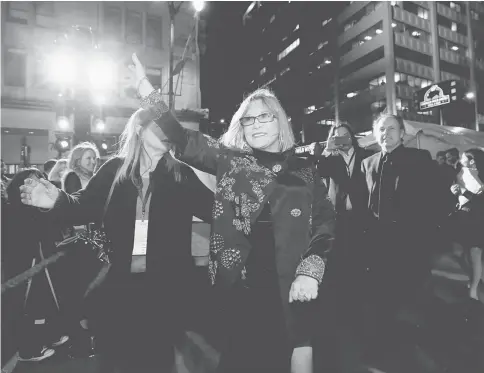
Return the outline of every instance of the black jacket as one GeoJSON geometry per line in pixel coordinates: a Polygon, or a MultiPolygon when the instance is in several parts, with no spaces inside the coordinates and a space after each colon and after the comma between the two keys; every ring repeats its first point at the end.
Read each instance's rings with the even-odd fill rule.
{"type": "MultiPolygon", "coordinates": [[[[146,270],[148,275],[167,299],[173,299],[169,302],[176,305],[176,299],[183,297],[184,292],[189,286],[193,268],[193,262],[191,257],[192,219],[193,214],[205,221],[210,221],[213,201],[213,194],[196,176],[190,168],[182,166],[182,182],[176,182],[172,173],[167,171],[162,158],[151,175],[153,186],[149,214],[146,270]]],[[[114,250],[111,256],[112,263],[107,282],[115,283],[130,274],[138,192],[132,181],[128,179],[116,185],[115,187],[104,218],[104,224],[107,236],[111,240],[114,250]]],[[[57,200],[53,211],[57,218],[62,220],[64,224],[84,224],[101,220],[106,200],[116,173],[121,164],[121,159],[113,158],[105,163],[93,177],[85,188],[72,195],[62,192],[57,200]]]]}
{"type": "Polygon", "coordinates": [[[62,189],[67,193],[71,194],[76,192],[82,189],[82,184],[80,179],[78,175],[73,171],[69,171],[64,177],[62,185],[62,189]]]}
{"type": "Polygon", "coordinates": [[[345,204],[340,203],[349,195],[352,206],[353,212],[362,221],[367,218],[368,208],[367,204],[368,198],[367,188],[365,186],[365,176],[361,169],[361,164],[364,159],[370,156],[372,152],[360,148],[356,148],[354,158],[354,167],[351,176],[348,175],[346,164],[342,156],[338,155],[331,155],[327,157],[320,157],[318,161],[318,170],[321,176],[325,178],[328,189],[328,195],[335,208],[337,216],[346,210],[345,204]]]}

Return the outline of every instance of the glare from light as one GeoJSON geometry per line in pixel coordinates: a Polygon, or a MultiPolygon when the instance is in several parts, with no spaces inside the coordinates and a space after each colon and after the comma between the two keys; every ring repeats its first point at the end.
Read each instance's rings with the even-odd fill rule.
{"type": "Polygon", "coordinates": [[[105,128],[105,123],[101,120],[100,120],[96,123],[96,127],[98,131],[103,131],[105,128]]]}
{"type": "Polygon", "coordinates": [[[460,48],[456,46],[452,46],[451,49],[455,51],[456,51],[460,48]]]}
{"type": "Polygon", "coordinates": [[[64,140],[63,140],[59,142],[59,144],[61,147],[61,148],[65,149],[69,147],[69,145],[68,141],[64,140]]]}
{"type": "Polygon", "coordinates": [[[223,124],[225,123],[225,119],[223,117],[221,120],[220,118],[220,123],[223,124]]]}
{"type": "Polygon", "coordinates": [[[327,59],[323,62],[326,64],[331,64],[332,61],[328,59],[327,59]]]}
{"type": "Polygon", "coordinates": [[[468,99],[474,99],[475,97],[475,93],[473,92],[470,92],[466,93],[465,97],[468,99]]]}
{"type": "Polygon", "coordinates": [[[421,35],[420,32],[416,31],[413,31],[412,33],[412,37],[413,36],[417,37],[421,35]]]}
{"type": "Polygon", "coordinates": [[[201,0],[194,0],[196,1],[192,1],[193,6],[196,12],[201,12],[203,9],[205,5],[205,1],[201,0]]]}
{"type": "Polygon", "coordinates": [[[46,61],[47,65],[47,73],[49,80],[59,83],[64,84],[68,84],[74,82],[77,76],[77,70],[76,59],[72,54],[64,52],[59,52],[48,57],[46,61]]]}
{"type": "Polygon", "coordinates": [[[372,37],[367,35],[367,36],[364,37],[364,39],[368,41],[373,39],[372,38],[372,37]]]}
{"type": "Polygon", "coordinates": [[[398,25],[396,23],[392,23],[392,27],[394,28],[398,25]]]}
{"type": "Polygon", "coordinates": [[[68,129],[70,125],[69,121],[68,119],[64,117],[60,117],[57,122],[58,127],[61,129],[68,129]]]}
{"type": "Polygon", "coordinates": [[[380,29],[376,29],[375,33],[376,31],[376,34],[381,34],[384,32],[380,29]]]}
{"type": "Polygon", "coordinates": [[[106,103],[106,99],[105,95],[97,93],[99,94],[93,94],[93,99],[94,103],[98,105],[102,105],[106,103]]]}
{"type": "Polygon", "coordinates": [[[101,145],[101,147],[103,150],[107,150],[108,146],[104,141],[101,145]]]}
{"type": "Polygon", "coordinates": [[[354,97],[358,94],[354,92],[351,92],[347,94],[347,97],[350,98],[354,97]]]}
{"type": "Polygon", "coordinates": [[[115,78],[115,67],[113,62],[106,58],[97,58],[91,62],[88,66],[88,71],[89,81],[93,89],[100,90],[104,90],[112,88],[114,84],[115,78]]]}

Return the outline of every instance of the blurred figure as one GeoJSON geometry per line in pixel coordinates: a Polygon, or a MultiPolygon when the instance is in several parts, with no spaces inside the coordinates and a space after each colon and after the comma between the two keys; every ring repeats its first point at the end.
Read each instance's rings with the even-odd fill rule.
{"type": "Polygon", "coordinates": [[[437,224],[436,196],[438,191],[442,186],[437,183],[435,165],[428,151],[404,147],[403,142],[405,129],[402,117],[384,113],[374,121],[373,132],[382,150],[361,162],[369,197],[368,204],[371,214],[371,220],[364,244],[365,255],[361,285],[362,304],[367,304],[367,314],[368,328],[377,334],[368,340],[376,342],[373,346],[373,354],[384,354],[385,348],[392,346],[390,342],[401,339],[396,316],[402,306],[412,304],[416,301],[416,296],[422,290],[424,281],[430,274],[430,254],[435,245],[437,224]]]}
{"type": "MultiPolygon", "coordinates": [[[[42,260],[41,249],[44,257],[51,256],[55,249],[55,241],[60,239],[57,231],[39,210],[21,203],[19,188],[27,178],[38,180],[43,179],[43,173],[33,168],[23,170],[17,173],[8,186],[8,203],[2,212],[5,217],[2,221],[2,259],[7,278],[11,278],[29,269],[34,263],[38,263],[42,260]]],[[[59,346],[67,342],[69,338],[66,334],[65,323],[60,321],[60,316],[56,307],[57,298],[54,298],[54,290],[49,283],[44,271],[31,279],[26,286],[22,286],[9,290],[11,293],[6,294],[8,302],[2,302],[2,306],[9,307],[3,310],[21,315],[18,319],[16,337],[16,343],[19,350],[20,360],[29,361],[41,361],[53,355],[54,351],[50,346],[59,346]]]]}
{"type": "Polygon", "coordinates": [[[439,166],[446,164],[446,152],[444,151],[438,151],[436,155],[436,161],[439,166]]]}
{"type": "Polygon", "coordinates": [[[465,250],[469,250],[471,266],[471,277],[469,289],[469,297],[478,301],[478,287],[482,277],[483,272],[482,263],[482,254],[484,247],[484,232],[483,228],[484,216],[484,184],[482,180],[484,179],[484,151],[477,149],[471,149],[463,153],[460,162],[463,168],[458,175],[456,184],[452,185],[451,190],[459,199],[458,209],[453,220],[457,234],[456,241],[463,245],[465,250]]]}
{"type": "Polygon", "coordinates": [[[97,163],[100,157],[99,152],[95,144],[89,142],[85,142],[79,144],[72,149],[68,159],[68,171],[65,173],[62,185],[63,189],[67,193],[71,194],[85,188],[94,174],[97,163]]]}
{"type": "Polygon", "coordinates": [[[56,163],[52,168],[47,179],[52,183],[58,188],[61,189],[62,187],[62,182],[64,174],[65,173],[67,169],[68,161],[67,159],[60,159],[56,161],[56,163]]]}
{"type": "Polygon", "coordinates": [[[43,170],[44,178],[48,179],[48,177],[53,167],[56,165],[57,161],[56,159],[50,159],[45,162],[43,166],[43,170]]]}
{"type": "Polygon", "coordinates": [[[456,148],[452,148],[446,151],[446,163],[450,166],[454,168],[455,170],[460,171],[461,166],[459,162],[459,150],[456,148]]]}

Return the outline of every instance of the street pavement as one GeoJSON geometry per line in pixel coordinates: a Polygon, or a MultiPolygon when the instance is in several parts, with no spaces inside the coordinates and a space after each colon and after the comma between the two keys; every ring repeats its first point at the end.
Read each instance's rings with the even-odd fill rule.
{"type": "MultiPolygon", "coordinates": [[[[456,247],[452,251],[435,255],[432,276],[427,285],[431,295],[423,308],[403,310],[398,317],[407,323],[409,328],[421,329],[423,338],[418,342],[403,343],[401,348],[387,353],[376,361],[363,366],[361,372],[385,373],[484,373],[484,285],[480,289],[480,301],[470,301],[467,296],[467,284],[469,279],[462,267],[463,260],[462,252],[456,247]]],[[[13,372],[18,373],[116,373],[114,369],[99,356],[72,360],[60,354],[46,361],[38,363],[18,362],[13,372]]],[[[219,357],[218,353],[197,334],[188,332],[187,335],[191,348],[197,349],[200,354],[205,356],[196,367],[185,362],[182,354],[178,353],[176,360],[176,371],[170,373],[213,373],[219,357]]]]}

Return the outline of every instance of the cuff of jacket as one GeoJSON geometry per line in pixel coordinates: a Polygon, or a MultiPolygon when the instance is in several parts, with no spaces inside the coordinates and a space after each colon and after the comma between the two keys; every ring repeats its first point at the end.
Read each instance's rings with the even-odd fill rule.
{"type": "Polygon", "coordinates": [[[311,255],[306,258],[302,260],[296,270],[296,276],[303,275],[311,277],[315,279],[321,284],[325,269],[325,262],[320,256],[316,255],[311,255]]]}
{"type": "Polygon", "coordinates": [[[162,117],[166,113],[169,111],[169,108],[163,100],[162,96],[156,89],[147,96],[141,99],[140,105],[144,110],[144,115],[149,115],[149,119],[153,121],[158,119],[162,117]]]}

